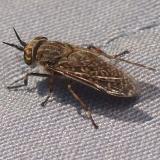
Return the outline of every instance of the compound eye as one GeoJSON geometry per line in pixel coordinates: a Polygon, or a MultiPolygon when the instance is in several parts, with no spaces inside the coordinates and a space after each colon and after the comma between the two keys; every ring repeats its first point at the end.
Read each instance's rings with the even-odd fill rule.
{"type": "Polygon", "coordinates": [[[31,65],[32,63],[32,52],[29,50],[25,50],[24,53],[24,60],[27,65],[31,65]]]}

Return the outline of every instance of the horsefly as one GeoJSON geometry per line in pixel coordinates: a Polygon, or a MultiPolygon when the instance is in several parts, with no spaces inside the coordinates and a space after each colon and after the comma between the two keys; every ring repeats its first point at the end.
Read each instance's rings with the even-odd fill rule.
{"type": "MultiPolygon", "coordinates": [[[[60,42],[56,41],[49,41],[46,37],[40,36],[36,37],[27,43],[22,41],[15,29],[13,28],[17,38],[21,45],[17,45],[12,43],[2,42],[5,44],[24,52],[24,62],[28,65],[32,67],[36,67],[37,66],[43,68],[42,73],[28,73],[22,78],[12,83],[7,89],[17,88],[21,86],[12,86],[20,80],[24,80],[24,86],[27,86],[28,82],[28,77],[33,76],[48,77],[49,82],[48,85],[49,93],[45,100],[40,105],[45,106],[49,99],[53,90],[52,85],[53,80],[56,75],[60,75],[72,80],[72,82],[76,81],[87,86],[92,88],[98,91],[103,92],[110,95],[118,97],[134,97],[138,95],[137,85],[133,77],[132,77],[117,67],[112,63],[109,62],[112,60],[116,60],[121,61],[152,70],[154,69],[141,64],[135,63],[125,60],[121,58],[124,54],[128,54],[130,51],[125,51],[119,54],[113,56],[105,54],[101,49],[96,47],[92,45],[88,45],[87,47],[83,47],[60,42]]],[[[94,126],[97,130],[98,126],[93,119],[92,116],[90,107],[83,102],[77,93],[73,89],[71,81],[69,81],[68,85],[68,89],[75,99],[80,103],[81,107],[85,112],[87,118],[91,120],[93,126],[94,126]]]]}

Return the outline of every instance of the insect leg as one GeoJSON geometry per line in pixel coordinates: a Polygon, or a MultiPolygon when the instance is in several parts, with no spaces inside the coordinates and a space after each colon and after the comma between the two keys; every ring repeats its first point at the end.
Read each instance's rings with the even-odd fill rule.
{"type": "Polygon", "coordinates": [[[96,52],[105,56],[110,59],[116,59],[116,58],[124,56],[126,54],[131,53],[127,50],[126,50],[116,55],[112,55],[114,56],[110,55],[107,54],[99,48],[96,47],[92,45],[88,45],[90,46],[86,47],[92,51],[96,51],[96,52]]]}
{"type": "Polygon", "coordinates": [[[17,80],[10,84],[12,85],[7,87],[7,89],[12,89],[21,87],[29,85],[28,84],[28,77],[31,76],[45,77],[49,77],[50,76],[46,74],[34,73],[27,73],[25,76],[17,80]],[[23,80],[24,80],[24,84],[15,86],[12,86],[14,84],[22,80],[23,80]]]}
{"type": "Polygon", "coordinates": [[[92,45],[88,45],[87,48],[90,50],[100,54],[100,55],[103,54],[101,55],[106,55],[104,51],[103,51],[99,48],[92,45]]]}
{"type": "Polygon", "coordinates": [[[52,83],[53,85],[53,78],[54,80],[53,76],[50,76],[48,80],[48,87],[49,93],[45,100],[41,103],[42,104],[40,105],[44,107],[47,103],[49,99],[51,96],[51,94],[53,90],[52,83]]]}
{"type": "Polygon", "coordinates": [[[85,112],[85,113],[87,117],[91,120],[92,124],[95,128],[96,129],[98,129],[98,127],[94,121],[92,117],[91,111],[90,107],[85,104],[80,98],[73,90],[70,84],[68,86],[69,93],[70,92],[73,96],[80,104],[83,110],[84,108],[85,112]]]}
{"type": "Polygon", "coordinates": [[[126,50],[122,52],[113,56],[115,59],[119,57],[121,57],[125,55],[131,53],[127,50],[126,50]]]}
{"type": "MultiPolygon", "coordinates": [[[[120,58],[118,57],[121,57],[125,55],[125,54],[129,54],[130,52],[127,50],[124,51],[116,55],[111,56],[109,55],[111,59],[114,59],[118,61],[122,61],[133,65],[137,65],[136,66],[145,68],[149,70],[155,71],[155,69],[151,67],[146,66],[142,64],[137,63],[130,61],[120,58]]],[[[107,56],[108,56],[108,55],[107,54],[107,56]]]]}
{"type": "Polygon", "coordinates": [[[116,58],[116,60],[122,61],[136,66],[145,68],[149,70],[155,71],[155,69],[151,67],[149,67],[145,65],[133,62],[123,59],[119,58],[116,58]]]}
{"type": "Polygon", "coordinates": [[[133,62],[132,62],[124,59],[118,58],[130,53],[128,50],[126,50],[118,54],[114,55],[109,55],[104,52],[99,48],[96,47],[92,45],[88,45],[90,46],[86,47],[92,51],[97,51],[95,52],[103,55],[110,59],[114,59],[118,61],[121,61],[134,65],[145,68],[149,70],[155,71],[155,69],[151,67],[145,66],[145,65],[133,62]]]}

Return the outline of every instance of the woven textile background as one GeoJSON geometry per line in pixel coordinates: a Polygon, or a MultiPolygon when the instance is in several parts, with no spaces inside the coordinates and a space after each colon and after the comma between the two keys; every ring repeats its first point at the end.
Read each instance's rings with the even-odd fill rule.
{"type": "Polygon", "coordinates": [[[99,126],[98,130],[94,129],[89,120],[88,120],[76,112],[80,110],[80,105],[75,101],[66,88],[66,82],[61,78],[55,80],[52,102],[49,102],[45,108],[41,107],[40,103],[44,100],[47,95],[47,80],[40,78],[30,77],[28,87],[22,87],[17,90],[7,91],[6,86],[22,76],[27,69],[21,58],[24,55],[19,51],[0,43],[0,148],[0,159],[5,160],[15,160],[19,159],[28,160],[90,160],[94,159],[101,160],[160,160],[160,55],[160,0],[66,0],[0,0],[0,40],[19,44],[11,27],[15,27],[22,38],[26,42],[38,35],[42,35],[54,40],[65,41],[76,44],[92,44],[99,46],[109,54],[119,53],[127,49],[132,52],[123,58],[156,68],[157,72],[154,72],[131,65],[120,63],[125,69],[139,81],[139,86],[141,90],[139,99],[135,100],[129,100],[115,99],[109,96],[103,95],[81,85],[75,85],[76,92],[78,92],[84,101],[92,107],[94,119],[99,126]]]}

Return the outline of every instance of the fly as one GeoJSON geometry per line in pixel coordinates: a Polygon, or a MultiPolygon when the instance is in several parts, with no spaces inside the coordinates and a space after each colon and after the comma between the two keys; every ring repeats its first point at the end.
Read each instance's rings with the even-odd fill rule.
{"type": "MultiPolygon", "coordinates": [[[[24,52],[24,61],[27,65],[33,67],[40,66],[44,69],[42,73],[28,73],[22,78],[12,83],[7,89],[17,88],[21,86],[14,86],[15,83],[21,80],[24,80],[24,85],[27,86],[28,82],[28,77],[31,76],[48,77],[49,82],[48,87],[49,93],[45,100],[41,103],[42,107],[46,105],[50,97],[53,90],[52,85],[54,78],[57,74],[95,89],[100,92],[103,92],[110,95],[118,97],[134,97],[138,95],[138,91],[137,87],[136,82],[133,77],[132,77],[125,72],[114,65],[115,64],[110,63],[111,60],[121,61],[132,64],[137,66],[146,68],[150,70],[156,70],[152,68],[145,66],[141,64],[135,63],[121,58],[124,54],[128,54],[130,51],[125,51],[117,55],[112,56],[105,53],[99,48],[92,45],[86,47],[82,47],[74,45],[68,43],[64,43],[56,41],[49,41],[46,37],[40,36],[33,38],[29,43],[23,42],[14,28],[13,28],[20,45],[12,44],[14,43],[2,42],[5,44],[24,52]]],[[[94,126],[97,130],[98,126],[93,119],[90,107],[82,101],[80,97],[74,90],[71,81],[68,85],[68,90],[76,100],[80,103],[81,107],[85,112],[87,118],[91,120],[93,126],[94,126]]]]}

